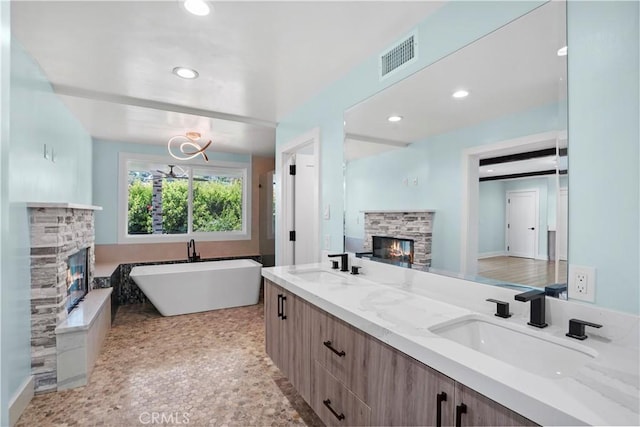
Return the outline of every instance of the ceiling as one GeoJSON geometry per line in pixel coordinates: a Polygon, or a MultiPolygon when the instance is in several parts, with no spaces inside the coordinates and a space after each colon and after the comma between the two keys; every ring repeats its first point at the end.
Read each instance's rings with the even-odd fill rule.
{"type": "Polygon", "coordinates": [[[275,154],[275,123],[361,62],[396,40],[443,4],[439,2],[386,1],[358,2],[303,1],[299,2],[211,2],[215,12],[204,17],[188,14],[179,0],[159,1],[12,1],[12,32],[19,42],[39,64],[63,101],[94,138],[141,143],[164,144],[171,136],[197,130],[207,139],[214,139],[215,150],[266,155],[275,154]],[[199,79],[182,80],[170,72],[176,65],[192,68],[199,72],[199,79]]]}
{"type": "Polygon", "coordinates": [[[344,152],[347,160],[374,154],[433,136],[532,108],[555,103],[566,98],[566,56],[558,56],[557,50],[566,45],[566,4],[562,1],[548,3],[513,22],[353,107],[345,115],[347,139],[344,152]],[[467,98],[454,99],[451,94],[463,88],[471,92],[467,98]],[[391,123],[386,119],[393,114],[404,117],[400,122],[391,123]]]}

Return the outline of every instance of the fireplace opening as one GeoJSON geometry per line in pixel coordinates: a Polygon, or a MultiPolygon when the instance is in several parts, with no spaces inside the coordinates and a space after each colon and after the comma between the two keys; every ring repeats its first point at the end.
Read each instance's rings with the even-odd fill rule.
{"type": "Polygon", "coordinates": [[[71,312],[79,303],[88,291],[89,269],[89,263],[88,248],[85,248],[68,257],[67,280],[67,299],[66,303],[67,313],[71,312]]]}
{"type": "Polygon", "coordinates": [[[406,265],[410,266],[413,262],[414,252],[414,240],[408,239],[379,236],[372,236],[373,252],[372,256],[392,263],[396,263],[400,265],[406,265]]]}

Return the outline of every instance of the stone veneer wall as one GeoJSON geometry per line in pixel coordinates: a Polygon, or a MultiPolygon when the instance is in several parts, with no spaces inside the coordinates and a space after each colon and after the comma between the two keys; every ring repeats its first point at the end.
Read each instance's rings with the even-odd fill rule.
{"type": "Polygon", "coordinates": [[[432,227],[435,212],[419,211],[410,212],[382,211],[379,212],[365,212],[365,234],[363,246],[364,251],[368,252],[372,251],[372,236],[379,236],[412,239],[414,240],[414,265],[418,267],[431,267],[431,259],[432,227]]]}
{"type": "Polygon", "coordinates": [[[38,207],[29,209],[31,249],[31,358],[32,373],[35,379],[35,393],[55,391],[57,387],[57,363],[55,327],[67,318],[66,304],[67,298],[67,266],[68,257],[83,248],[89,248],[89,287],[93,281],[95,259],[94,250],[95,235],[94,230],[94,211],[89,209],[38,207]]]}

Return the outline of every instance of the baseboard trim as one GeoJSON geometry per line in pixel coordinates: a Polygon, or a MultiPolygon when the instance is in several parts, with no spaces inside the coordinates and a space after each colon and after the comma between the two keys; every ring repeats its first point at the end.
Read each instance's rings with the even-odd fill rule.
{"type": "Polygon", "coordinates": [[[25,380],[19,389],[12,398],[9,403],[9,420],[10,426],[14,426],[24,411],[34,395],[34,376],[30,375],[25,380]]]}
{"type": "Polygon", "coordinates": [[[478,254],[478,259],[482,259],[496,257],[503,256],[507,256],[506,252],[498,251],[494,252],[487,252],[478,254]]]}

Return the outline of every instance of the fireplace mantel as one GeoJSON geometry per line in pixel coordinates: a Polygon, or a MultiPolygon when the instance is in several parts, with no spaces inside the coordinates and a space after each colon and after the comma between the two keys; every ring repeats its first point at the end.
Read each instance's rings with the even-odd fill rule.
{"type": "Polygon", "coordinates": [[[405,210],[399,209],[401,210],[364,210],[359,212],[366,214],[377,213],[384,213],[382,214],[389,213],[435,213],[435,210],[427,210],[407,209],[403,209],[405,210]]]}
{"type": "Polygon", "coordinates": [[[45,208],[58,209],[75,209],[90,210],[99,211],[103,209],[101,206],[97,206],[80,204],[63,202],[27,202],[26,205],[27,208],[45,208]]]}

